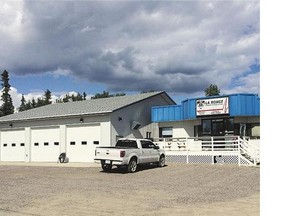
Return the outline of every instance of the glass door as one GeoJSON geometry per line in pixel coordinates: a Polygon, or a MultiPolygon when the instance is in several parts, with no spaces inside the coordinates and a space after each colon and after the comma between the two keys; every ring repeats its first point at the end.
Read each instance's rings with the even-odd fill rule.
{"type": "Polygon", "coordinates": [[[212,122],[212,136],[223,136],[225,135],[224,130],[224,123],[223,119],[213,119],[212,122]]]}

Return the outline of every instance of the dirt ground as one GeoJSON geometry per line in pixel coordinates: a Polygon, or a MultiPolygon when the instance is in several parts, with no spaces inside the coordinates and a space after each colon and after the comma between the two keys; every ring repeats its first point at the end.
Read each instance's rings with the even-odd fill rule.
{"type": "Polygon", "coordinates": [[[188,216],[226,216],[256,216],[260,215],[260,168],[250,167],[239,167],[235,165],[213,165],[169,164],[163,168],[149,167],[142,167],[136,173],[128,174],[122,170],[114,169],[109,173],[104,173],[98,165],[93,165],[89,167],[58,164],[44,166],[40,164],[0,164],[0,215],[35,215],[40,216],[67,215],[71,216],[92,215],[102,216],[109,215],[133,215],[188,216]]]}

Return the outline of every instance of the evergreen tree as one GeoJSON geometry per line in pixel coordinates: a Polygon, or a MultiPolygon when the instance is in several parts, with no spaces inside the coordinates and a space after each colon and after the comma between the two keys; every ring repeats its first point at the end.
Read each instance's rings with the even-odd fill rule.
{"type": "Polygon", "coordinates": [[[47,105],[52,103],[51,98],[51,91],[47,89],[44,93],[44,97],[43,101],[44,103],[42,104],[47,105]]]}
{"type": "Polygon", "coordinates": [[[113,96],[117,97],[120,96],[125,96],[127,94],[123,92],[121,93],[117,93],[113,96]]]}
{"type": "Polygon", "coordinates": [[[113,95],[110,95],[108,91],[106,92],[107,91],[103,91],[103,93],[98,93],[91,97],[91,99],[95,99],[104,98],[110,97],[113,95]]]}
{"type": "Polygon", "coordinates": [[[45,101],[41,98],[37,98],[37,101],[34,108],[40,107],[45,105],[44,102],[45,101]]]}
{"type": "MultiPolygon", "coordinates": [[[[77,95],[71,94],[73,95],[66,94],[64,98],[60,99],[58,99],[57,98],[56,103],[65,103],[73,101],[79,101],[86,100],[86,99],[86,95],[84,96],[82,96],[78,91],[77,95]],[[85,99],[83,99],[84,97],[85,97],[85,99]]],[[[86,94],[85,92],[83,93],[86,94]]]]}
{"type": "Polygon", "coordinates": [[[148,93],[152,93],[156,91],[152,89],[151,89],[147,91],[143,90],[143,92],[142,90],[140,94],[148,93]]]}
{"type": "Polygon", "coordinates": [[[220,94],[220,90],[216,84],[210,84],[209,87],[208,86],[205,90],[205,96],[211,96],[218,95],[220,94]]]}
{"type": "Polygon", "coordinates": [[[26,100],[23,94],[22,95],[21,102],[20,106],[18,110],[19,110],[19,112],[25,111],[27,107],[25,106],[27,106],[26,101],[26,100]]]}
{"type": "Polygon", "coordinates": [[[1,74],[2,78],[2,94],[1,99],[3,102],[3,103],[0,109],[0,116],[4,116],[6,115],[13,114],[14,112],[14,108],[11,95],[9,93],[11,85],[9,83],[9,74],[5,69],[4,72],[1,74]]]}
{"type": "Polygon", "coordinates": [[[31,105],[31,109],[32,109],[37,107],[37,104],[34,98],[32,98],[31,105]]]}
{"type": "Polygon", "coordinates": [[[33,108],[32,105],[32,104],[30,100],[29,99],[25,106],[25,110],[28,110],[33,108]]]}

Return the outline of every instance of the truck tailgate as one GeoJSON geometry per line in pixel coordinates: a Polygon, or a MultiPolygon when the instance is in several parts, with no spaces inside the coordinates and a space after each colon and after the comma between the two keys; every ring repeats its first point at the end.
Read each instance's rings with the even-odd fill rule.
{"type": "Polygon", "coordinates": [[[113,148],[96,148],[96,155],[95,159],[98,160],[102,160],[100,159],[107,160],[117,160],[121,161],[123,158],[120,157],[120,155],[121,149],[113,148]]]}

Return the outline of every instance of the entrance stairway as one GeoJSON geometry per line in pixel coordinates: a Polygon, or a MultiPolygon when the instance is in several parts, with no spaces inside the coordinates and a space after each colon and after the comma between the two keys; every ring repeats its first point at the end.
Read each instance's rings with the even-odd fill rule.
{"type": "Polygon", "coordinates": [[[260,164],[260,151],[259,146],[252,145],[249,141],[249,139],[247,140],[244,138],[242,138],[238,137],[239,147],[240,155],[241,159],[245,161],[250,165],[255,166],[259,166],[260,164]]]}

